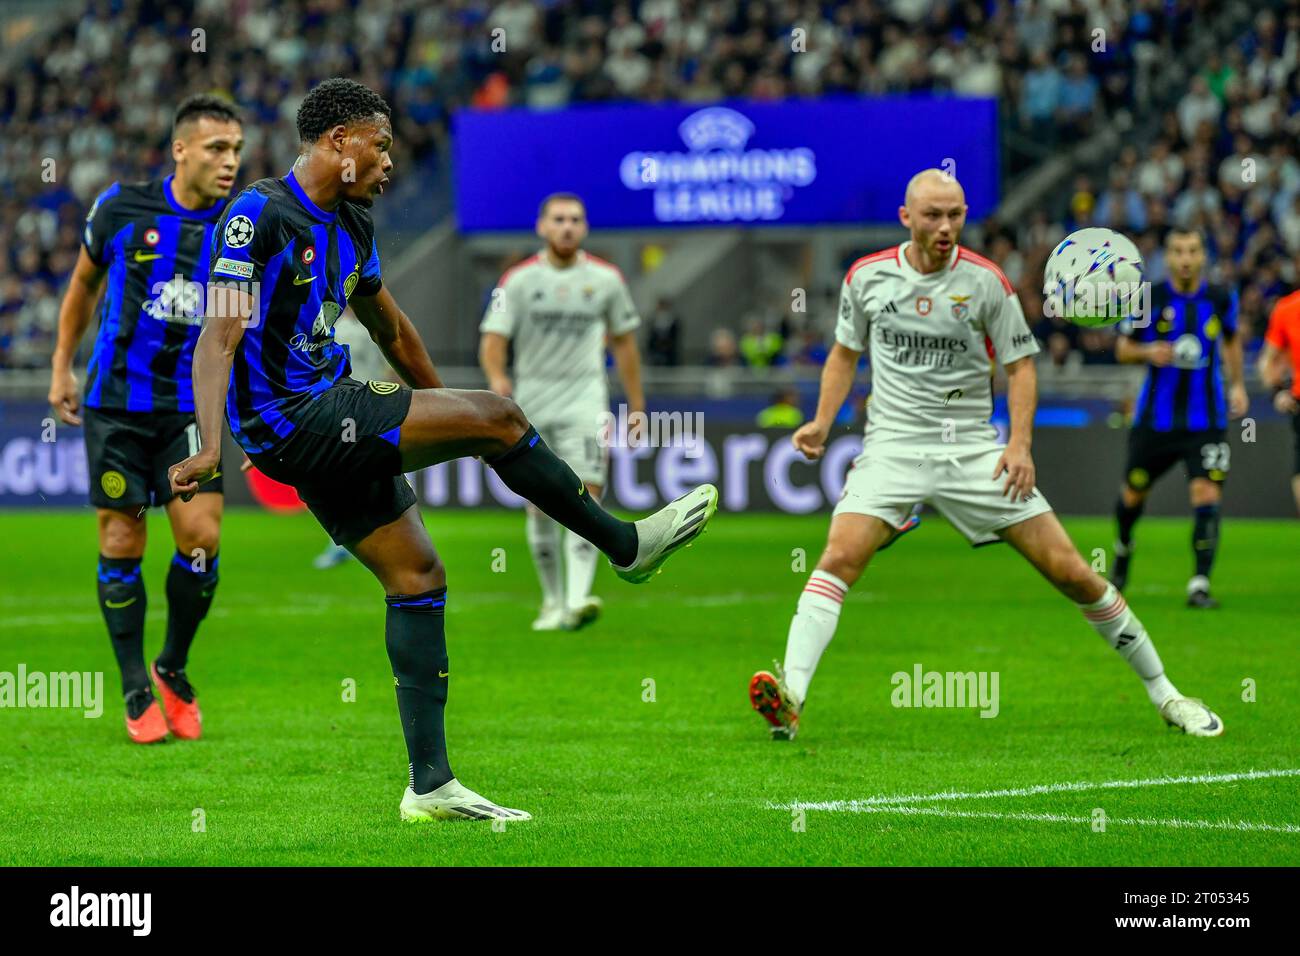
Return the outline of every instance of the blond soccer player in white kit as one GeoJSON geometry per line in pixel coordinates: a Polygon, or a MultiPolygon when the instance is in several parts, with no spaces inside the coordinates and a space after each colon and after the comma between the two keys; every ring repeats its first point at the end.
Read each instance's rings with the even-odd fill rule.
{"type": "MultiPolygon", "coordinates": [[[[607,340],[622,382],[630,414],[645,411],[635,331],[641,322],[621,272],[615,266],[580,249],[588,231],[584,204],[578,196],[563,193],[550,195],[541,204],[536,229],[546,247],[507,271],[497,284],[481,323],[480,363],[492,391],[514,398],[550,448],[572,468],[597,500],[606,484],[609,442],[604,426],[610,412],[605,360],[607,340]],[[515,352],[514,382],[506,372],[507,348],[513,339],[515,352]]],[[[528,505],[526,533],[543,592],[543,603],[533,630],[576,630],[592,622],[601,614],[601,600],[590,592],[599,553],[593,546],[528,505]]]]}
{"type": "Polygon", "coordinates": [[[869,349],[873,383],[863,448],[848,473],[842,497],[833,512],[826,548],[801,595],[789,629],[784,664],[755,674],[750,683],[750,703],[769,722],[773,739],[793,740],[818,660],[834,635],[845,594],[863,572],[874,554],[909,526],[915,503],[928,502],[975,546],[1005,540],[1078,607],[1085,618],[1138,675],[1164,721],[1194,736],[1219,736],[1223,721],[1200,701],[1182,696],[1166,676],[1153,642],[1122,596],[1083,560],[1035,483],[1035,468],[1030,452],[1036,395],[1035,344],[1012,286],[994,263],[957,245],[967,210],[961,185],[948,174],[932,169],[917,174],[910,182],[898,217],[911,234],[910,242],[859,259],[849,270],[842,289],[835,344],[823,370],[817,416],[794,432],[793,443],[809,460],[822,456],[831,424],[848,395],[860,354],[869,349]],[[1008,378],[1009,441],[1001,447],[989,419],[992,409],[991,358],[1001,362],[1008,378]]]}

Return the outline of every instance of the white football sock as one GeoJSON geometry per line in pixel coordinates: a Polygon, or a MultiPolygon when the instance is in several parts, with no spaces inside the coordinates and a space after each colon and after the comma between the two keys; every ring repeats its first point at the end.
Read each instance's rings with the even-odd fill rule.
{"type": "Polygon", "coordinates": [[[1151,702],[1159,708],[1169,699],[1180,695],[1165,675],[1161,660],[1144,626],[1128,607],[1122,595],[1112,585],[1108,584],[1101,598],[1090,604],[1079,604],[1080,609],[1093,628],[1124,658],[1143,681],[1151,702]]]}
{"type": "Polygon", "coordinates": [[[571,609],[580,607],[589,597],[600,552],[595,546],[574,532],[566,530],[564,534],[565,564],[565,588],[567,607],[571,609]]]}
{"type": "Polygon", "coordinates": [[[560,526],[555,521],[539,511],[529,508],[527,512],[526,527],[527,539],[543,592],[544,603],[563,608],[564,601],[559,548],[560,542],[560,526]]]}
{"type": "Polygon", "coordinates": [[[840,578],[826,571],[815,570],[811,575],[799,599],[796,612],[790,625],[783,667],[785,671],[787,686],[802,704],[806,698],[810,683],[820,658],[834,635],[847,586],[840,578]]]}

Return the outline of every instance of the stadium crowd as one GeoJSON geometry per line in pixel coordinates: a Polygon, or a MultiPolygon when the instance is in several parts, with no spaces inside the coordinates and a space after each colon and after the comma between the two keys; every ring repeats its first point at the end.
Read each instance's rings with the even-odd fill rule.
{"type": "MultiPolygon", "coordinates": [[[[171,105],[189,91],[223,90],[245,110],[247,147],[242,182],[280,173],[294,156],[293,116],[306,89],[325,76],[347,74],[381,91],[394,107],[398,161],[425,162],[445,148],[450,113],[460,107],[548,106],[623,98],[685,101],[941,91],[1000,98],[1006,127],[1044,145],[1087,134],[1115,110],[1141,110],[1149,72],[1162,53],[1185,42],[1206,0],[990,0],[851,0],[844,2],[704,0],[452,0],[438,5],[406,0],[297,0],[269,6],[249,0],[95,0],[32,41],[0,78],[0,111],[7,133],[0,148],[0,367],[42,368],[51,351],[61,287],[76,258],[82,217],[96,192],[112,180],[142,178],[163,169],[171,105]]],[[[1015,229],[985,229],[984,245],[1021,290],[1027,312],[1059,363],[1110,361],[1107,335],[1041,321],[1041,296],[1033,281],[1055,240],[1075,226],[1101,223],[1132,232],[1159,272],[1159,239],[1167,222],[1194,221],[1210,234],[1215,278],[1242,282],[1242,312],[1255,332],[1277,292],[1300,282],[1300,170],[1288,138],[1300,105],[1295,3],[1284,19],[1262,14],[1253,33],[1209,62],[1150,150],[1124,149],[1103,180],[1081,175],[1064,217],[1041,215],[1015,229]],[[1249,159],[1254,181],[1240,179],[1249,159]]],[[[818,363],[824,358],[829,329],[761,315],[715,337],[714,364],[818,363]]],[[[679,362],[675,331],[672,347],[651,348],[652,361],[679,362]]]]}

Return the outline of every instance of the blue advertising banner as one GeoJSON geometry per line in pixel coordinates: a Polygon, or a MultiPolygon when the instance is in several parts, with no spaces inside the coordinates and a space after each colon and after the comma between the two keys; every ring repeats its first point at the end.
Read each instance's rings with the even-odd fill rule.
{"type": "Polygon", "coordinates": [[[972,219],[991,213],[998,199],[998,141],[996,101],[989,99],[910,97],[882,99],[837,99],[758,104],[737,102],[718,106],[597,106],[548,111],[460,111],[455,118],[455,160],[458,221],[463,231],[532,230],[540,200],[553,191],[575,192],[586,200],[590,220],[597,228],[894,222],[908,178],[923,168],[938,167],[953,173],[964,185],[972,219]]]}

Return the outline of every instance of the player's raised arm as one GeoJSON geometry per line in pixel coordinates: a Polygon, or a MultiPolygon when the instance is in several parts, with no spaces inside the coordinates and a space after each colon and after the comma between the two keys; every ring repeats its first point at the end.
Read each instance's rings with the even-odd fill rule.
{"type": "Polygon", "coordinates": [[[367,329],[372,339],[406,384],[414,388],[442,388],[443,384],[424,344],[409,317],[402,311],[386,288],[381,286],[373,295],[356,294],[349,303],[361,324],[367,329]]]}
{"type": "Polygon", "coordinates": [[[77,414],[80,404],[78,383],[71,369],[77,350],[88,327],[102,287],[106,266],[98,265],[83,246],[80,252],[59,311],[57,341],[52,358],[52,374],[48,400],[64,424],[81,425],[81,420],[77,414]]]}

